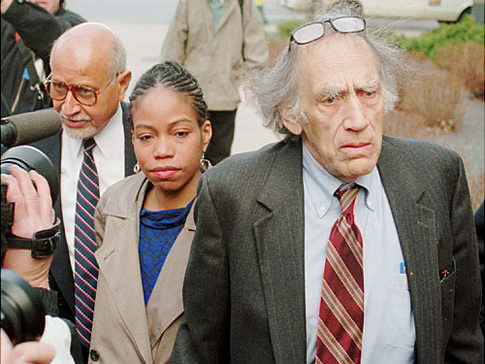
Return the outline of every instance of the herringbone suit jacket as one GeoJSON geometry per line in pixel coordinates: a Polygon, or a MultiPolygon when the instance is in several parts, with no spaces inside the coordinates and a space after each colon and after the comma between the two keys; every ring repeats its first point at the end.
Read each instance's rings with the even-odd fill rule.
{"type": "MultiPolygon", "coordinates": [[[[302,147],[299,139],[295,141],[283,141],[256,152],[232,156],[206,173],[200,181],[198,201],[195,210],[197,230],[192,246],[183,289],[185,315],[179,330],[172,356],[172,363],[239,363],[284,364],[306,363],[305,279],[304,266],[304,192],[302,178],[302,147]]],[[[377,165],[391,208],[405,261],[416,330],[415,362],[425,364],[454,363],[483,363],[483,340],[478,323],[481,292],[475,231],[466,178],[461,158],[452,151],[426,142],[406,140],[384,136],[381,154],[377,165]],[[450,273],[445,278],[439,275],[446,270],[450,273]]]]}

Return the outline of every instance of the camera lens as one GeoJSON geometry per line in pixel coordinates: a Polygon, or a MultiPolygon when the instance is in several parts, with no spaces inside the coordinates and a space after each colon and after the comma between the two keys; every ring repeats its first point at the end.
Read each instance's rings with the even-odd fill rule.
{"type": "Polygon", "coordinates": [[[36,340],[42,336],[45,326],[45,310],[40,295],[28,283],[15,273],[6,269],[1,269],[1,327],[7,334],[14,345],[26,341],[31,341],[36,340]]]}
{"type": "Polygon", "coordinates": [[[1,157],[0,169],[2,174],[10,174],[10,166],[15,165],[27,171],[34,170],[43,176],[47,181],[49,185],[51,193],[52,203],[55,204],[57,197],[59,186],[59,181],[57,171],[52,162],[45,153],[34,147],[26,145],[14,147],[6,151],[1,157]]]}

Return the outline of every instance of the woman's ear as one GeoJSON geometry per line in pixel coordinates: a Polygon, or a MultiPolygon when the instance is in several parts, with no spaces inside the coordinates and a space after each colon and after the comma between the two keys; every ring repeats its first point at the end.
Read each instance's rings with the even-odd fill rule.
{"type": "Polygon", "coordinates": [[[202,143],[202,149],[204,153],[206,151],[212,136],[212,128],[211,124],[209,120],[207,120],[201,125],[202,143]]]}

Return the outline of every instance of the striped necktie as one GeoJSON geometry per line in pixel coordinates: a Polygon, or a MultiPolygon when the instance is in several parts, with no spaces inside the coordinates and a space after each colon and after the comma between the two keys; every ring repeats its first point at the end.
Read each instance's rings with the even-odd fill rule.
{"type": "Polygon", "coordinates": [[[84,154],[83,161],[78,180],[75,219],[75,253],[75,310],[76,328],[82,343],[88,347],[90,343],[92,322],[98,272],[98,266],[94,254],[96,247],[94,228],[94,216],[95,208],[99,199],[99,187],[97,171],[93,156],[93,149],[96,145],[95,140],[91,138],[83,141],[84,149],[84,154]]]}
{"type": "Polygon", "coordinates": [[[362,249],[362,236],[354,221],[353,207],[358,191],[358,186],[347,190],[337,191],[335,194],[340,201],[341,213],[331,230],[327,252],[320,305],[317,344],[316,363],[335,364],[353,364],[360,363],[361,359],[364,298],[363,266],[362,249]]]}

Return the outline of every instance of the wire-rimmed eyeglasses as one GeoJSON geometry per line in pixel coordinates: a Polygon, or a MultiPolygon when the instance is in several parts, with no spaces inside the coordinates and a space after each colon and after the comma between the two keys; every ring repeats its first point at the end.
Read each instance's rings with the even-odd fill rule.
{"type": "Polygon", "coordinates": [[[114,82],[119,74],[117,73],[113,79],[108,83],[100,89],[96,89],[88,86],[82,85],[68,84],[63,82],[52,80],[50,74],[44,82],[44,86],[48,95],[54,100],[59,101],[64,100],[66,97],[68,92],[71,91],[75,99],[81,104],[87,106],[91,106],[95,105],[97,101],[98,95],[106,89],[109,85],[114,82]]]}
{"type": "Polygon", "coordinates": [[[319,21],[316,21],[305,24],[292,31],[290,37],[288,52],[290,52],[292,42],[301,45],[308,44],[321,38],[325,33],[325,23],[328,22],[336,32],[343,33],[355,33],[364,31],[366,27],[366,23],[364,18],[357,16],[344,16],[331,19],[323,19],[319,21]]]}

